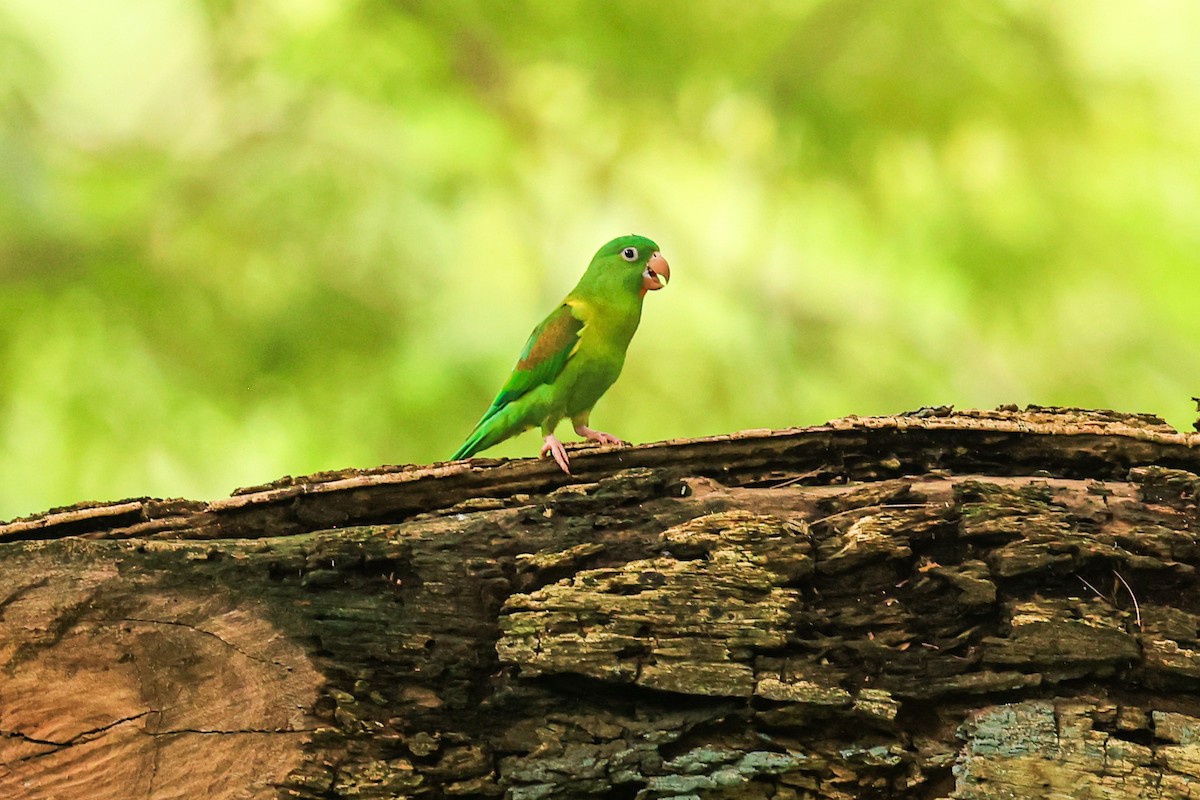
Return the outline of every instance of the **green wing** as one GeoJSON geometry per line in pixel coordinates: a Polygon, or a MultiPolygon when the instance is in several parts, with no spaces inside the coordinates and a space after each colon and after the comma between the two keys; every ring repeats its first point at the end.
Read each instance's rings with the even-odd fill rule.
{"type": "MultiPolygon", "coordinates": [[[[552,383],[558,377],[577,348],[584,321],[575,315],[574,303],[564,303],[541,322],[532,332],[524,347],[514,370],[483,417],[452,459],[466,458],[523,430],[516,424],[513,413],[500,413],[538,386],[552,383]]],[[[522,414],[518,409],[513,408],[517,419],[522,414]]]]}
{"type": "Polygon", "coordinates": [[[552,383],[562,371],[578,344],[580,332],[584,324],[582,320],[575,316],[572,305],[564,303],[539,324],[532,332],[521,353],[516,367],[484,416],[485,419],[540,385],[552,383]]]}

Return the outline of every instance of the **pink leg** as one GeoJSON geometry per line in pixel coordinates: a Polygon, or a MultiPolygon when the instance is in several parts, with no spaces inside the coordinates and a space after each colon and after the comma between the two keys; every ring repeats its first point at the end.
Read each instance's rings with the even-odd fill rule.
{"type": "Polygon", "coordinates": [[[555,461],[565,474],[570,475],[569,460],[564,446],[561,441],[552,433],[544,437],[544,443],[539,454],[544,457],[548,453],[552,454],[555,461]]]}
{"type": "Polygon", "coordinates": [[[627,444],[617,436],[611,434],[591,429],[584,424],[576,424],[574,427],[575,432],[586,439],[607,445],[622,445],[627,444]]]}

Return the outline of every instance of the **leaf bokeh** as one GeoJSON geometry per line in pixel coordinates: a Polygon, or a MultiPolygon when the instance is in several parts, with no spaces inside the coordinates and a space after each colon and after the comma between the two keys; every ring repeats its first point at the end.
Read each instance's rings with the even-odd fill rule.
{"type": "MultiPolygon", "coordinates": [[[[889,413],[926,405],[1066,404],[1152,412],[1187,427],[1200,376],[1200,53],[1189,35],[1200,23],[1200,7],[1180,0],[1146,10],[1123,3],[929,2],[476,2],[105,0],[87,4],[0,1],[0,519],[78,500],[141,495],[210,497],[289,473],[442,459],[458,445],[505,378],[528,331],[574,283],[595,248],[611,237],[635,231],[655,238],[672,264],[672,286],[650,298],[622,378],[596,408],[593,424],[635,441],[814,423],[845,414],[889,413]]],[[[488,453],[515,456],[537,452],[532,432],[488,453]]]]}

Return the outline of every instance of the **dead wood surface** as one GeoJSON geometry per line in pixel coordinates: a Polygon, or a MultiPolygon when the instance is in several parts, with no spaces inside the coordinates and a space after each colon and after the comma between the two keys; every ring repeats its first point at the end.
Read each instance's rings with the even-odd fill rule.
{"type": "Polygon", "coordinates": [[[1200,798],[1200,520],[1200,440],[1144,415],[1032,407],[985,412],[940,410],[624,448],[580,448],[573,456],[574,478],[541,460],[477,461],[292,477],[212,502],[146,499],[81,505],[0,525],[0,798],[176,798],[609,797],[620,798],[1200,798]]]}

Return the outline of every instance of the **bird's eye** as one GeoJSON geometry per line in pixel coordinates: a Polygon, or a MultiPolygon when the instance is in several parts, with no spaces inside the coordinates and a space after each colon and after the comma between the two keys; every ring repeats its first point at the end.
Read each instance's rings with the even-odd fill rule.
{"type": "Polygon", "coordinates": [[[633,247],[626,247],[621,254],[626,261],[633,262],[638,258],[638,250],[633,247]]]}

